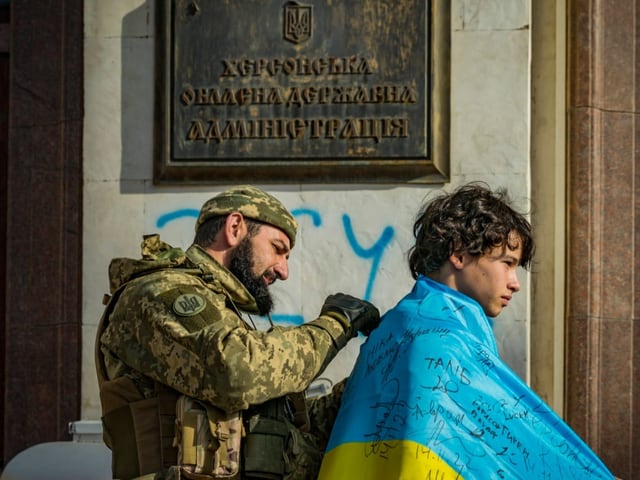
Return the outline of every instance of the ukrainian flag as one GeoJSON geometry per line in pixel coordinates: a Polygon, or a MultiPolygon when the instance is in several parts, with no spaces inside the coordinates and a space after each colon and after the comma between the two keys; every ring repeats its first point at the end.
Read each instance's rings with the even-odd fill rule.
{"type": "Polygon", "coordinates": [[[411,293],[383,317],[381,324],[364,343],[347,385],[321,469],[319,480],[378,480],[413,479],[417,480],[564,479],[610,479],[614,478],[598,457],[499,357],[490,322],[476,301],[425,277],[420,277],[411,293]]]}

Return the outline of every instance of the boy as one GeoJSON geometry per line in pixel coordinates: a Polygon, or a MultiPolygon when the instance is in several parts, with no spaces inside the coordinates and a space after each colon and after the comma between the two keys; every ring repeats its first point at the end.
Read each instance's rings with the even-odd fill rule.
{"type": "Polygon", "coordinates": [[[499,357],[490,319],[499,315],[520,288],[517,267],[529,268],[534,250],[530,224],[522,215],[512,209],[504,192],[493,192],[481,184],[468,184],[428,202],[414,224],[415,244],[409,254],[409,266],[416,282],[412,291],[386,314],[363,346],[347,385],[320,472],[319,480],[360,479],[569,479],[614,478],[590,448],[530,389],[515,375],[499,357]]]}

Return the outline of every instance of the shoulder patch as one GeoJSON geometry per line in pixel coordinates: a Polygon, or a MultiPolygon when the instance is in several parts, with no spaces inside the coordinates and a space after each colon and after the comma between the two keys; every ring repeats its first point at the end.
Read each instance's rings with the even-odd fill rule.
{"type": "Polygon", "coordinates": [[[187,294],[182,294],[177,297],[173,303],[172,309],[178,316],[191,316],[196,315],[204,310],[206,306],[206,301],[200,295],[193,293],[189,293],[187,294]]]}

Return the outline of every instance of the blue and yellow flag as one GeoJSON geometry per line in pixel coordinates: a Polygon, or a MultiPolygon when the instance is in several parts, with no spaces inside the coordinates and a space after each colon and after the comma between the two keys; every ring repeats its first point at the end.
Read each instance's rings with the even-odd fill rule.
{"type": "Polygon", "coordinates": [[[613,479],[612,474],[587,445],[500,359],[490,322],[477,302],[464,295],[425,277],[420,277],[411,293],[383,317],[381,324],[364,343],[347,385],[321,469],[319,480],[472,479],[482,480],[499,479],[613,479]]]}

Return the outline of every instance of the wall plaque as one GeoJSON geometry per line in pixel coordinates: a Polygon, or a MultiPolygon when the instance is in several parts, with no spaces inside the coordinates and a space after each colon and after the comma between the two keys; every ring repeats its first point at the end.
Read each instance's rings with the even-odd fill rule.
{"type": "Polygon", "coordinates": [[[157,105],[155,183],[304,182],[356,182],[363,183],[442,182],[448,178],[449,134],[449,66],[450,8],[448,0],[298,0],[163,0],[158,3],[157,105]]]}

